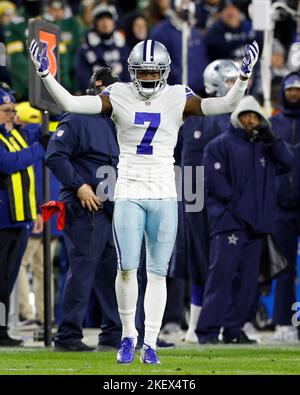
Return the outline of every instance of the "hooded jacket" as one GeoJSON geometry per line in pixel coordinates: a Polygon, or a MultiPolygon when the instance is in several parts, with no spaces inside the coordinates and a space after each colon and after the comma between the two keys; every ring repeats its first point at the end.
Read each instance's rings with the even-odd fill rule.
{"type": "MultiPolygon", "coordinates": [[[[114,125],[111,120],[100,114],[93,115],[75,114],[66,113],[49,143],[46,155],[46,163],[61,184],[60,200],[69,204],[69,215],[78,216],[86,213],[86,209],[83,209],[77,196],[77,190],[85,183],[91,185],[95,191],[99,183],[104,180],[99,178],[98,171],[101,166],[110,166],[116,170],[118,161],[119,149],[116,137],[114,125]]],[[[104,203],[104,210],[110,216],[112,213],[112,203],[108,201],[104,203]]]]}
{"type": "Polygon", "coordinates": [[[284,83],[287,78],[294,74],[298,75],[300,79],[300,73],[293,72],[286,76],[282,81],[280,94],[281,112],[270,118],[273,132],[277,137],[286,141],[290,149],[294,155],[294,162],[293,166],[289,172],[277,178],[277,201],[278,203],[277,218],[282,219],[293,216],[300,211],[300,103],[296,106],[290,103],[285,99],[284,90],[284,83]]]}
{"type": "Polygon", "coordinates": [[[261,111],[259,105],[253,97],[248,96],[243,98],[235,111],[231,115],[231,125],[227,131],[210,142],[205,149],[204,154],[205,178],[205,195],[208,214],[210,235],[232,230],[247,229],[258,234],[274,232],[275,224],[274,211],[276,207],[276,175],[288,171],[292,167],[293,157],[282,140],[278,140],[273,145],[268,145],[258,140],[253,140],[251,135],[241,128],[238,119],[239,114],[245,111],[255,111],[259,116],[262,123],[268,123],[261,111]]]}

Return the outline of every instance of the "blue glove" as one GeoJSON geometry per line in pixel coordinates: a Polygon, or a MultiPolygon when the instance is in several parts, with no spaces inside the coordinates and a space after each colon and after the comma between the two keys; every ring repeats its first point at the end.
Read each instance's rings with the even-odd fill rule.
{"type": "Polygon", "coordinates": [[[47,45],[46,43],[42,43],[42,49],[40,52],[39,47],[37,41],[33,39],[31,42],[29,50],[31,57],[32,60],[35,65],[38,74],[42,77],[43,77],[47,76],[49,72],[48,68],[49,66],[49,62],[47,58],[47,45]]]}
{"type": "Polygon", "coordinates": [[[242,60],[242,64],[240,72],[241,75],[246,78],[250,78],[253,68],[257,61],[259,56],[259,49],[258,45],[256,41],[253,41],[253,43],[249,45],[248,43],[245,47],[245,51],[244,56],[242,60]]]}

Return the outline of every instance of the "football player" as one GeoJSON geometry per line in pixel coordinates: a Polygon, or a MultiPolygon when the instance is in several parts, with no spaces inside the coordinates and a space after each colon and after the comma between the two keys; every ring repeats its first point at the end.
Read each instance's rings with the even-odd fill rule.
{"type": "Polygon", "coordinates": [[[141,362],[147,364],[160,364],[156,351],[156,342],[160,329],[166,302],[166,275],[171,254],[173,250],[177,228],[177,208],[173,153],[177,138],[178,130],[188,116],[195,115],[204,116],[232,112],[237,106],[244,94],[253,68],[258,59],[259,49],[256,42],[246,46],[239,77],[225,96],[201,99],[187,86],[181,85],[170,86],[166,83],[170,69],[170,56],[165,47],[158,41],[146,40],[138,43],[132,50],[127,61],[132,83],[114,83],[98,96],[73,96],[60,85],[48,70],[47,45],[43,42],[41,51],[37,42],[33,39],[29,50],[37,71],[49,92],[62,110],[70,112],[92,114],[101,112],[111,114],[117,128],[120,151],[118,170],[118,177],[115,190],[115,202],[113,226],[116,247],[118,251],[118,273],[116,279],[116,293],[119,312],[123,328],[122,338],[117,357],[118,363],[128,363],[133,362],[137,335],[135,324],[135,315],[138,292],[137,271],[142,240],[145,233],[147,256],[147,285],[144,304],[145,314],[145,330],[144,343],[141,353],[141,362]]]}

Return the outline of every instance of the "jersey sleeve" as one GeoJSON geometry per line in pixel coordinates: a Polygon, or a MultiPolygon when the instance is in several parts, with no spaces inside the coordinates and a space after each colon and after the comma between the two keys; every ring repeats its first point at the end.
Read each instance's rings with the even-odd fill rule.
{"type": "Polygon", "coordinates": [[[110,97],[112,86],[113,85],[109,85],[109,86],[105,88],[102,92],[102,94],[108,97],[110,97]]]}
{"type": "Polygon", "coordinates": [[[193,96],[195,95],[195,94],[192,89],[188,86],[185,86],[185,89],[186,99],[188,99],[193,96]]]}

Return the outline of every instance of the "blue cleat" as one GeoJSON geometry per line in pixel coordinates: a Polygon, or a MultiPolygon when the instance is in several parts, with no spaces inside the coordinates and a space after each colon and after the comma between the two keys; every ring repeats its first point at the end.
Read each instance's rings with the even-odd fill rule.
{"type": "Polygon", "coordinates": [[[135,352],[134,339],[132,338],[126,337],[122,339],[118,348],[117,358],[117,362],[120,363],[130,363],[133,361],[135,352]]]}
{"type": "Polygon", "coordinates": [[[157,364],[161,364],[159,360],[155,349],[154,349],[148,345],[144,344],[142,349],[141,350],[140,358],[140,362],[144,364],[152,364],[156,365],[157,364]]]}

